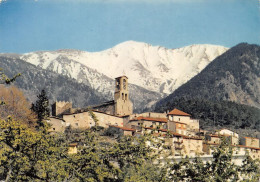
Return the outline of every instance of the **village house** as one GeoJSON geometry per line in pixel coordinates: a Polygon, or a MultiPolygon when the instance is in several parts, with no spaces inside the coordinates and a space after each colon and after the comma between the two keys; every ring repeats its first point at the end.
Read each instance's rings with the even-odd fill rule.
{"type": "Polygon", "coordinates": [[[184,136],[183,139],[183,150],[185,155],[190,156],[199,156],[204,154],[203,149],[203,139],[198,137],[190,137],[184,136]]]}
{"type": "Polygon", "coordinates": [[[230,130],[226,129],[220,129],[222,130],[218,130],[213,134],[205,134],[205,140],[209,145],[220,144],[221,140],[221,138],[225,138],[231,145],[238,145],[239,143],[239,135],[236,133],[230,130]]]}
{"type": "Polygon", "coordinates": [[[197,135],[195,134],[199,132],[199,121],[194,119],[191,119],[191,115],[175,108],[167,114],[168,120],[168,124],[167,122],[168,128],[168,130],[181,134],[186,135],[197,135]]]}
{"type": "Polygon", "coordinates": [[[78,143],[70,143],[68,149],[68,154],[77,154],[78,150],[78,143]]]}
{"type": "Polygon", "coordinates": [[[258,138],[248,137],[243,137],[242,139],[241,137],[240,144],[241,145],[249,147],[254,147],[259,148],[260,147],[259,144],[259,139],[258,138]]]}
{"type": "Polygon", "coordinates": [[[162,128],[166,129],[167,127],[167,118],[158,118],[146,117],[140,116],[138,117],[137,117],[129,121],[126,125],[129,127],[138,126],[154,128],[158,128],[156,129],[162,128]]]}

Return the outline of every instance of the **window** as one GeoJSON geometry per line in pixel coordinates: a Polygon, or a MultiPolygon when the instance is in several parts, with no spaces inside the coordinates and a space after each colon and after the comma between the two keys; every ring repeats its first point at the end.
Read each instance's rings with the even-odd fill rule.
{"type": "Polygon", "coordinates": [[[117,90],[120,90],[120,80],[117,80],[116,82],[116,86],[117,90]]]}
{"type": "Polygon", "coordinates": [[[123,88],[126,89],[126,81],[127,80],[123,79],[123,88]]]}
{"type": "Polygon", "coordinates": [[[180,122],[180,117],[179,120],[180,122]]]}
{"type": "Polygon", "coordinates": [[[78,126],[78,123],[75,123],[76,126],[78,126]]]}
{"type": "Polygon", "coordinates": [[[122,92],[122,100],[124,100],[124,94],[122,92]]]}
{"type": "Polygon", "coordinates": [[[55,131],[55,128],[52,129],[55,131]]]}
{"type": "Polygon", "coordinates": [[[127,94],[125,94],[125,100],[127,100],[127,94]]]}

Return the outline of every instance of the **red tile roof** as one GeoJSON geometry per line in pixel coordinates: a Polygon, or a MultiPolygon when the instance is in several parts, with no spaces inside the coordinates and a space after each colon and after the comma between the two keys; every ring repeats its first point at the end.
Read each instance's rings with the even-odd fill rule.
{"type": "Polygon", "coordinates": [[[110,125],[108,126],[113,127],[121,129],[125,131],[135,131],[135,130],[130,128],[117,126],[115,125],[110,125]]]}
{"type": "Polygon", "coordinates": [[[168,132],[168,130],[166,129],[158,129],[159,131],[168,132]]]}
{"type": "Polygon", "coordinates": [[[70,147],[74,147],[78,145],[78,143],[70,143],[69,145],[70,147]]]}
{"type": "Polygon", "coordinates": [[[255,139],[260,140],[258,138],[252,137],[245,137],[243,138],[255,139]]]}
{"type": "Polygon", "coordinates": [[[220,138],[220,135],[209,134],[211,135],[208,136],[220,138]]]}
{"type": "Polygon", "coordinates": [[[186,135],[179,134],[179,133],[169,131],[171,132],[169,133],[175,136],[177,136],[186,137],[186,135]]]}
{"type": "Polygon", "coordinates": [[[174,109],[170,112],[166,115],[171,115],[184,116],[192,116],[190,114],[186,113],[175,108],[176,109],[174,109]]]}
{"type": "Polygon", "coordinates": [[[137,118],[133,120],[140,120],[153,121],[158,122],[167,123],[167,118],[157,118],[145,117],[139,116],[141,117],[137,117],[137,118]]]}

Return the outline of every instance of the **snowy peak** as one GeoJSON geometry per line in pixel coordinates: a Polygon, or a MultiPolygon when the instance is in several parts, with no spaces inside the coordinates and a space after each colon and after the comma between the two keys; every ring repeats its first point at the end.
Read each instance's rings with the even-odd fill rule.
{"type": "Polygon", "coordinates": [[[104,87],[104,83],[95,83],[90,79],[100,80],[100,78],[93,79],[95,78],[88,75],[95,75],[98,77],[113,79],[118,76],[125,75],[129,76],[129,82],[150,90],[164,94],[169,94],[196,75],[210,63],[214,59],[228,50],[228,49],[222,46],[210,45],[193,45],[175,49],[168,49],[163,47],[150,45],[146,43],[131,41],[126,41],[106,50],[99,52],[89,52],[74,50],[65,50],[38,52],[25,54],[20,58],[26,61],[45,69],[49,69],[76,79],[82,82],[85,78],[90,85],[100,88],[104,87]]]}

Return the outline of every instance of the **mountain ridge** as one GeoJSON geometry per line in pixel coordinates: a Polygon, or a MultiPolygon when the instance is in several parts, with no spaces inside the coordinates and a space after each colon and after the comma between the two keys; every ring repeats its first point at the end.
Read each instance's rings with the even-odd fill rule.
{"type": "MultiPolygon", "coordinates": [[[[57,69],[58,65],[53,63],[60,59],[73,61],[81,64],[112,79],[122,75],[127,75],[129,78],[129,82],[155,92],[161,93],[162,95],[170,93],[195,75],[199,72],[211,61],[217,56],[218,56],[228,49],[221,46],[207,45],[193,45],[182,48],[174,49],[169,49],[159,46],[154,46],[141,42],[127,41],[100,52],[89,52],[74,50],[43,51],[23,54],[20,58],[35,65],[39,66],[45,69],[50,69],[62,75],[62,71],[57,69]],[[57,67],[48,68],[51,63],[57,67]]],[[[76,70],[75,68],[73,72],[67,73],[67,76],[77,79],[76,70]]],[[[106,86],[103,90],[108,90],[106,86]]]]}

